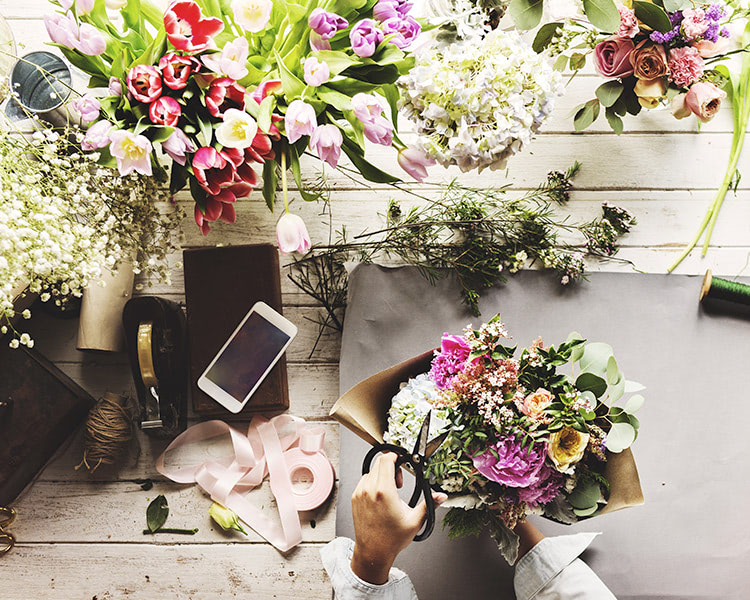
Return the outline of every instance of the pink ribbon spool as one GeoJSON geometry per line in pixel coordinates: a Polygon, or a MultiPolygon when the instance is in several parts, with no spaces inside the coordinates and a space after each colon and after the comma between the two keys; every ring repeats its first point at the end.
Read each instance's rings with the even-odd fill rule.
{"type": "Polygon", "coordinates": [[[222,421],[209,421],[192,426],[175,439],[157,460],[156,468],[159,473],[178,483],[196,483],[210,495],[213,500],[232,510],[254,530],[281,551],[286,551],[303,541],[298,511],[311,510],[321,505],[329,496],[333,488],[335,476],[332,466],[323,449],[325,430],[321,427],[307,427],[302,419],[288,415],[280,415],[269,420],[259,416],[255,417],[250,424],[247,435],[243,435],[222,421]],[[233,455],[187,467],[165,466],[165,456],[170,450],[229,433],[234,451],[233,455]],[[280,524],[246,499],[247,492],[261,484],[268,474],[270,485],[277,502],[280,524]],[[279,432],[290,427],[294,431],[282,437],[279,432]]]}

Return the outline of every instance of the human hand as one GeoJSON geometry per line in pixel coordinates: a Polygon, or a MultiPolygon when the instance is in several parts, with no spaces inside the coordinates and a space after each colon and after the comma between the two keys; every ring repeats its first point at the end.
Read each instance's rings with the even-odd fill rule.
{"type": "MultiPolygon", "coordinates": [[[[352,571],[363,580],[378,585],[387,583],[389,571],[397,555],[406,548],[421,528],[426,515],[426,506],[424,500],[413,509],[399,497],[397,488],[402,486],[402,475],[400,470],[396,471],[397,454],[387,453],[379,456],[374,463],[371,470],[361,478],[352,496],[352,510],[356,540],[351,562],[352,571]]],[[[447,495],[440,493],[432,493],[436,506],[447,499],[447,495]]]]}

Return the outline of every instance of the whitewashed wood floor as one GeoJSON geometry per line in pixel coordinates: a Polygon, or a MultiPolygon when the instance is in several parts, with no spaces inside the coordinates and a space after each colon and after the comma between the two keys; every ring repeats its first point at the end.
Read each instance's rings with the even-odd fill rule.
{"type": "MultiPolygon", "coordinates": [[[[94,477],[73,468],[81,460],[80,436],[75,436],[16,505],[20,515],[13,529],[20,543],[0,563],[0,599],[109,599],[330,598],[330,587],[319,560],[318,549],[334,536],[335,498],[315,514],[305,516],[304,543],[284,556],[253,534],[245,538],[216,531],[206,515],[210,502],[194,487],[174,485],[157,476],[153,462],[165,445],[140,436],[140,447],[118,469],[101,469],[94,477]],[[201,528],[195,538],[172,535],[142,536],[147,501],[160,492],[168,497],[171,509],[169,526],[201,528]],[[144,492],[132,480],[149,477],[156,481],[153,491],[144,492]]],[[[698,134],[695,120],[677,121],[662,111],[626,121],[627,133],[617,138],[601,121],[584,134],[571,134],[570,109],[593,95],[598,79],[590,73],[576,79],[530,151],[511,160],[510,172],[460,176],[468,184],[494,186],[513,181],[522,189],[534,188],[548,170],[565,168],[576,159],[584,163],[571,202],[564,210],[580,220],[597,214],[602,200],[619,204],[636,214],[640,225],[625,239],[620,256],[632,260],[642,272],[664,272],[694,232],[723,174],[731,141],[731,112],[726,110],[698,134]]],[[[327,449],[336,464],[338,460],[337,427],[327,419],[328,411],[338,394],[339,336],[325,335],[315,356],[307,358],[318,330],[311,321],[321,310],[282,276],[285,314],[301,328],[288,353],[292,413],[325,424],[329,432],[327,449]]],[[[38,314],[33,330],[40,350],[96,397],[107,391],[127,392],[132,384],[124,356],[89,355],[75,351],[76,322],[49,320],[38,314]]],[[[750,175],[746,172],[736,197],[729,195],[716,228],[709,256],[702,260],[696,250],[677,272],[701,273],[709,266],[718,274],[733,276],[745,271],[750,253],[750,175]]],[[[358,187],[337,172],[328,172],[334,225],[346,224],[351,233],[378,227],[389,198],[409,198],[402,193],[358,187]]],[[[220,224],[204,239],[188,217],[184,225],[188,245],[236,244],[273,241],[276,216],[269,214],[258,193],[237,205],[238,220],[234,225],[220,224]]],[[[42,48],[47,38],[41,18],[48,9],[44,0],[0,0],[0,13],[8,18],[23,52],[42,48]]],[[[320,207],[296,200],[292,208],[307,221],[314,243],[326,241],[329,229],[320,207]]],[[[183,296],[182,273],[176,269],[172,285],[144,291],[180,300],[183,296]]],[[[399,172],[391,153],[374,147],[368,156],[381,167],[399,172]]],[[[459,173],[436,169],[427,190],[459,173]]],[[[591,267],[604,270],[630,270],[627,266],[610,263],[591,267]]],[[[317,163],[305,167],[307,178],[317,177],[317,163]]],[[[258,503],[271,504],[268,490],[259,492],[258,503]]],[[[746,153],[740,165],[747,171],[750,154],[746,153]]],[[[189,210],[189,196],[180,197],[189,210]]]]}

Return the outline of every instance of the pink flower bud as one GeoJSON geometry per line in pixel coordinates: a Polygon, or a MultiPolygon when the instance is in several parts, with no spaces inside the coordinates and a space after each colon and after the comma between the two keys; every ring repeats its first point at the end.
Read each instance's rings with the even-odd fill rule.
{"type": "Polygon", "coordinates": [[[436,161],[427,155],[423,151],[413,148],[405,148],[399,151],[397,159],[398,163],[401,167],[405,171],[416,180],[421,183],[427,176],[427,167],[435,165],[436,161]]]}
{"type": "Polygon", "coordinates": [[[311,243],[309,235],[303,220],[297,215],[289,213],[285,213],[279,220],[277,224],[277,240],[279,248],[283,253],[291,253],[295,252],[306,253],[311,249],[311,243]]]}

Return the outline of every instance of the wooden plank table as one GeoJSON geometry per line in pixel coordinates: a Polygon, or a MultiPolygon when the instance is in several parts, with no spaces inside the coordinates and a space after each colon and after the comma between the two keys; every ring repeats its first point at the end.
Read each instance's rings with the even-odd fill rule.
{"type": "MultiPolygon", "coordinates": [[[[73,468],[81,461],[80,432],[64,448],[16,504],[20,516],[12,529],[20,543],[0,563],[0,600],[53,599],[174,599],[330,597],[330,587],[317,555],[320,547],[334,536],[335,498],[313,514],[304,516],[304,543],[284,556],[253,533],[246,537],[217,531],[206,514],[210,501],[196,488],[168,483],[154,471],[154,460],[167,444],[138,435],[138,446],[118,468],[100,469],[93,475],[73,468]],[[158,492],[167,495],[171,507],[170,527],[200,527],[196,537],[170,535],[142,536],[146,505],[158,492]],[[133,480],[152,478],[156,486],[146,493],[133,480]]],[[[676,121],[665,111],[651,112],[636,119],[625,119],[626,134],[615,137],[602,119],[583,134],[572,134],[571,108],[591,97],[600,80],[589,71],[575,79],[530,150],[510,161],[510,172],[467,174],[436,168],[423,192],[455,177],[468,184],[494,186],[514,181],[519,190],[534,188],[549,170],[566,168],[576,159],[583,163],[570,204],[560,210],[582,220],[596,215],[603,200],[620,205],[636,214],[639,224],[623,241],[620,257],[632,260],[640,271],[663,273],[693,234],[724,172],[731,140],[731,111],[726,109],[699,134],[695,119],[676,121]]],[[[309,356],[318,332],[313,321],[322,309],[282,276],[285,313],[301,330],[288,352],[291,413],[322,424],[328,429],[327,448],[335,464],[338,460],[337,428],[326,416],[338,393],[338,335],[323,334],[317,352],[309,356]]],[[[107,391],[131,393],[130,373],[124,355],[93,355],[75,351],[77,322],[54,320],[37,313],[30,328],[40,350],[95,397],[107,391]]],[[[696,249],[677,271],[683,273],[701,273],[710,266],[719,275],[738,275],[746,268],[750,254],[750,177],[745,177],[735,197],[730,194],[714,232],[709,258],[701,259],[696,249]]],[[[350,232],[378,228],[390,198],[413,202],[409,196],[389,188],[367,189],[328,169],[334,229],[345,223],[350,232]]],[[[183,226],[187,245],[235,244],[274,241],[276,216],[269,213],[257,192],[238,203],[236,224],[217,223],[208,237],[202,237],[189,216],[183,226]]],[[[0,14],[8,18],[23,53],[43,47],[47,39],[41,17],[50,10],[44,0],[0,0],[0,14]]],[[[293,192],[293,210],[305,219],[314,242],[327,240],[329,221],[319,205],[303,203],[293,192]]],[[[181,269],[174,269],[171,286],[159,285],[141,292],[182,300],[184,292],[181,269]]],[[[373,146],[367,156],[381,167],[398,173],[392,153],[373,146]]],[[[591,269],[630,271],[630,266],[613,262],[591,265],[591,269]]],[[[320,166],[312,161],[303,167],[306,180],[318,178],[320,166]]],[[[269,508],[273,501],[267,488],[254,493],[258,502],[269,508]]],[[[190,196],[181,194],[178,199],[192,215],[190,196]]],[[[205,447],[195,452],[215,453],[217,449],[205,447]]],[[[739,168],[749,166],[745,156],[739,168]]]]}

